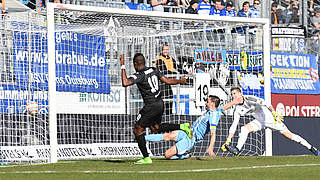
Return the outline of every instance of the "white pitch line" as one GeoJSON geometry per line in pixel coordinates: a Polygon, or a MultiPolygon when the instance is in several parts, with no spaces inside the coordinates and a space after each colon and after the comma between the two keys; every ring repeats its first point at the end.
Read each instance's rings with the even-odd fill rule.
{"type": "Polygon", "coordinates": [[[268,168],[272,168],[291,167],[296,167],[315,166],[320,166],[320,164],[285,164],[283,165],[274,165],[258,166],[240,167],[224,168],[204,169],[200,169],[180,170],[158,171],[118,171],[114,170],[100,171],[89,171],[91,170],[85,171],[22,171],[4,172],[0,172],[0,174],[42,174],[71,173],[83,173],[87,174],[96,173],[104,173],[102,174],[109,173],[138,173],[142,174],[161,173],[177,173],[196,172],[203,172],[220,171],[239,170],[250,169],[254,168],[255,169],[268,168]]]}

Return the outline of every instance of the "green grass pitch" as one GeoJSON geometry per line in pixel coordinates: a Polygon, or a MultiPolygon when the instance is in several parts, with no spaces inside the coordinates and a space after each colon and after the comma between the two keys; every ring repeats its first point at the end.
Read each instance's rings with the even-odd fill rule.
{"type": "Polygon", "coordinates": [[[278,179],[299,180],[320,179],[320,161],[319,157],[311,156],[280,156],[264,157],[260,156],[246,157],[216,157],[215,158],[203,157],[199,158],[193,157],[187,160],[166,160],[162,158],[153,158],[153,163],[148,165],[138,165],[132,164],[138,159],[125,159],[121,160],[111,159],[84,160],[68,161],[60,161],[55,164],[23,165],[15,166],[17,165],[0,166],[0,180],[34,180],[38,179],[45,180],[88,180],[107,179],[114,180],[121,179],[138,180],[145,179],[150,180],[155,179],[164,180],[168,179],[179,180],[201,180],[212,179],[216,180],[220,179],[227,180],[262,180],[266,179],[271,180],[278,179]]]}

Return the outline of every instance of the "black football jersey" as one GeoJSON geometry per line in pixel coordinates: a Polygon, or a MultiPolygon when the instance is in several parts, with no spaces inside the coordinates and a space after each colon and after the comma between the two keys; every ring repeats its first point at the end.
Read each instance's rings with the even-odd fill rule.
{"type": "Polygon", "coordinates": [[[155,68],[151,67],[146,67],[141,70],[129,76],[129,78],[128,78],[132,83],[137,85],[140,92],[143,98],[144,103],[147,104],[155,102],[161,99],[161,93],[159,85],[159,81],[160,79],[163,75],[160,71],[155,68]]]}

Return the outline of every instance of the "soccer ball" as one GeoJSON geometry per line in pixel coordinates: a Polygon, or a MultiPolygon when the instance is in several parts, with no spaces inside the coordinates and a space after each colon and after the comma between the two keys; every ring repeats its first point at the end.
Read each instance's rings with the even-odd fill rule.
{"type": "Polygon", "coordinates": [[[37,114],[39,110],[39,106],[37,102],[29,102],[26,106],[26,110],[28,114],[33,115],[37,114]]]}

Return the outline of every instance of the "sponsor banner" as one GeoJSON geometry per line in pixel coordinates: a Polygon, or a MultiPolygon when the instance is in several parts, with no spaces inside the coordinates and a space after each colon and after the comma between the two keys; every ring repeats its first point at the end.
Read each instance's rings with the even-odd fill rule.
{"type": "Polygon", "coordinates": [[[7,85],[9,86],[4,86],[0,87],[0,102],[1,106],[0,107],[0,113],[26,113],[26,105],[29,103],[30,99],[33,101],[38,103],[39,109],[39,113],[47,113],[48,111],[47,107],[48,103],[48,92],[46,91],[34,91],[31,93],[30,91],[18,89],[11,87],[14,85],[7,85]]]}
{"type": "MultiPolygon", "coordinates": [[[[56,97],[57,109],[57,113],[92,114],[125,114],[125,89],[122,87],[112,87],[109,94],[96,93],[92,93],[68,92],[57,92],[56,97]]],[[[39,106],[39,114],[48,113],[48,91],[34,91],[31,93],[25,90],[14,90],[0,87],[0,113],[26,113],[25,105],[29,103],[29,98],[31,95],[32,101],[37,102],[39,106]]]]}
{"type": "MultiPolygon", "coordinates": [[[[99,36],[95,36],[72,32],[65,31],[63,32],[56,32],[55,37],[56,45],[55,49],[56,75],[57,91],[80,92],[109,93],[110,91],[110,82],[108,72],[108,63],[106,57],[105,37],[99,36]]],[[[24,89],[39,90],[37,89],[47,90],[48,84],[48,54],[46,34],[35,32],[29,33],[25,32],[15,31],[13,41],[13,49],[14,73],[16,77],[17,85],[19,89],[24,89]]]]}
{"type": "Polygon", "coordinates": [[[272,38],[272,50],[275,51],[283,51],[292,52],[294,49],[294,51],[303,53],[305,50],[305,39],[303,38],[298,38],[278,37],[274,37],[276,38],[272,38]]]}
{"type": "Polygon", "coordinates": [[[272,94],[272,104],[274,108],[275,108],[277,112],[284,116],[292,116],[313,117],[320,117],[320,106],[319,104],[320,100],[320,96],[318,95],[302,95],[282,94],[272,94]]]}
{"type": "Polygon", "coordinates": [[[225,64],[226,62],[226,51],[224,50],[203,49],[202,49],[195,49],[194,51],[195,65],[195,69],[196,69],[198,73],[204,72],[208,72],[211,67],[210,64],[216,64],[220,63],[225,64]]]}
{"type": "Polygon", "coordinates": [[[315,55],[309,54],[304,54],[282,53],[271,53],[272,76],[271,81],[271,89],[272,93],[289,94],[320,94],[320,86],[318,74],[318,69],[315,55]]]}
{"type": "Polygon", "coordinates": [[[76,92],[78,93],[66,92],[58,92],[57,97],[57,113],[70,113],[93,114],[125,114],[125,88],[121,87],[112,87],[109,94],[91,93],[82,93],[76,92]]]}
{"type": "Polygon", "coordinates": [[[305,29],[300,27],[271,27],[271,33],[272,37],[282,37],[280,36],[287,37],[300,37],[304,38],[305,36],[305,29]]]}
{"type": "MultiPolygon", "coordinates": [[[[95,144],[76,144],[58,145],[57,154],[58,160],[84,159],[101,158],[116,158],[137,157],[141,157],[142,155],[140,151],[137,143],[97,143],[95,144]]],[[[50,145],[38,145],[36,146],[1,146],[0,152],[2,159],[13,161],[18,161],[41,160],[48,160],[50,157],[50,145]]],[[[151,151],[148,149],[149,153],[152,155],[151,151]]]]}
{"type": "Polygon", "coordinates": [[[263,56],[262,52],[258,52],[236,51],[227,51],[226,57],[226,61],[229,66],[229,69],[232,70],[240,70],[248,71],[246,70],[253,71],[257,71],[262,72],[263,68],[263,56]]]}

